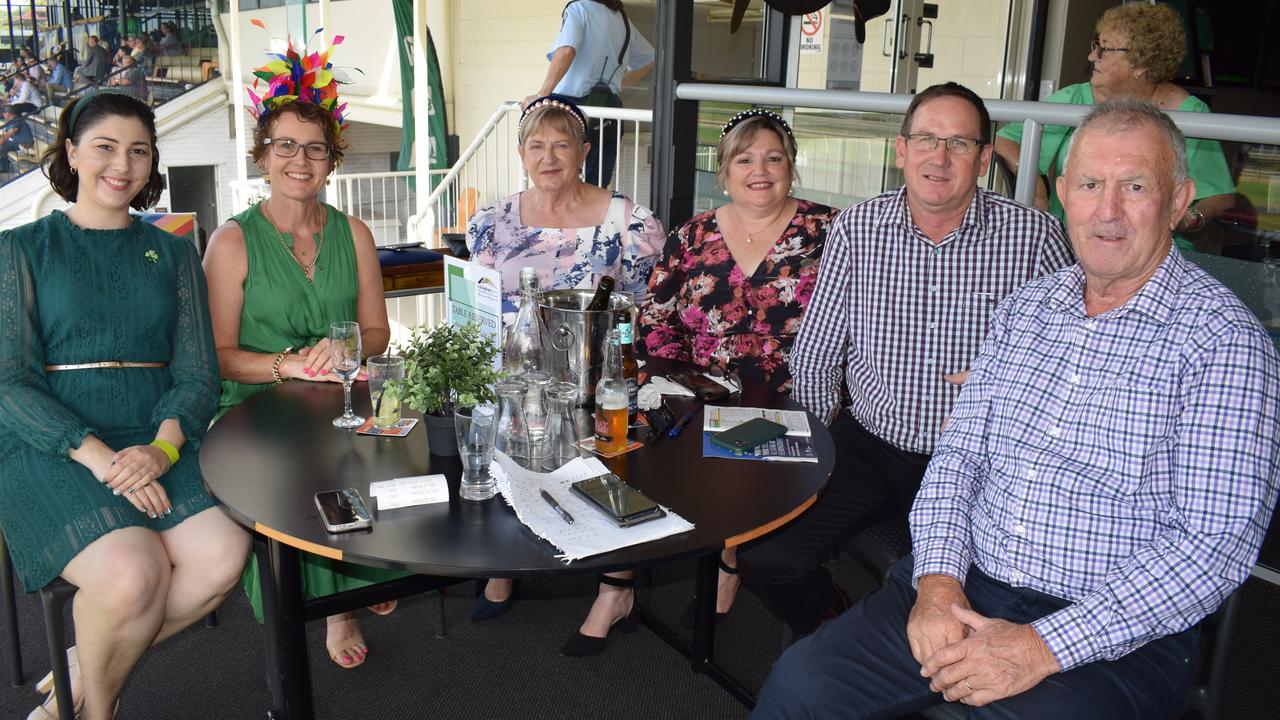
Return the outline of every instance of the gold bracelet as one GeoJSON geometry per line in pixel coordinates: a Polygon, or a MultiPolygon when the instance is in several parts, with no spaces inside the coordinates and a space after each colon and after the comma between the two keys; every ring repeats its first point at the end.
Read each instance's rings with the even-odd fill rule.
{"type": "Polygon", "coordinates": [[[280,373],[280,367],[287,354],[292,351],[293,346],[290,346],[276,356],[272,365],[272,374],[275,384],[281,384],[283,379],[280,373]]]}
{"type": "Polygon", "coordinates": [[[178,462],[180,456],[177,448],[171,443],[166,440],[160,438],[156,438],[149,444],[162,450],[168,458],[172,466],[178,462]]]}

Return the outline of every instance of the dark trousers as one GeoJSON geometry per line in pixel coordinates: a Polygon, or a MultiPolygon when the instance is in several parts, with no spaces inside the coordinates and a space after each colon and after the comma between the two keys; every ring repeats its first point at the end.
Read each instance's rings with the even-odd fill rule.
{"type": "Polygon", "coordinates": [[[592,120],[588,127],[586,139],[591,145],[585,164],[584,179],[586,183],[605,188],[609,187],[617,160],[619,122],[615,120],[592,120]]]}
{"type": "Polygon", "coordinates": [[[843,609],[844,603],[824,565],[839,544],[885,518],[909,511],[930,456],[897,449],[864,428],[844,411],[830,428],[837,454],[829,484],[808,512],[776,533],[739,551],[738,562],[743,581],[763,598],[767,608],[800,635],[812,633],[831,610],[843,609]]]}
{"type": "MultiPolygon", "coordinates": [[[[772,668],[750,720],[892,718],[944,702],[941,695],[929,691],[929,679],[920,676],[920,665],[911,655],[905,629],[916,595],[911,582],[913,559],[910,555],[895,564],[884,587],[863,599],[859,604],[791,647],[772,668]]],[[[1195,628],[1154,641],[1115,661],[1097,661],[1049,677],[1024,693],[969,711],[971,719],[1094,720],[1167,720],[1178,715],[1194,677],[1197,633],[1195,628]]],[[[1017,623],[1030,623],[1071,603],[1063,599],[996,581],[972,566],[964,589],[976,613],[1017,623]]]]}

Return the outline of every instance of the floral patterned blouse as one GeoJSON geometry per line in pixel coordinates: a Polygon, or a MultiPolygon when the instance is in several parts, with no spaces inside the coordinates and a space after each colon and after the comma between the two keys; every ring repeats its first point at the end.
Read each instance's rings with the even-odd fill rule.
{"type": "Polygon", "coordinates": [[[680,360],[701,366],[736,371],[745,382],[759,383],[786,392],[792,383],[787,361],[806,306],[815,289],[821,252],[837,209],[799,199],[795,216],[751,277],[746,277],[732,256],[717,225],[714,210],[699,214],[669,235],[662,258],[650,279],[651,298],[640,316],[639,339],[649,356],[680,360]]]}
{"type": "Polygon", "coordinates": [[[665,233],[661,222],[648,210],[619,193],[614,192],[602,225],[574,228],[527,227],[520,222],[520,193],[481,208],[472,217],[468,225],[467,239],[473,262],[498,269],[502,275],[503,313],[514,312],[519,301],[519,271],[523,266],[536,268],[542,289],[548,290],[596,287],[601,276],[608,275],[615,279],[617,290],[630,293],[638,307],[648,298],[648,282],[663,243],[665,233]]]}

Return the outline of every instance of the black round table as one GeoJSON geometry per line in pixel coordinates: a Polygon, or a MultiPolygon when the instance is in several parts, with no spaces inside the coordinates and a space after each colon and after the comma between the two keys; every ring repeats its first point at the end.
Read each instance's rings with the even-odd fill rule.
{"type": "MultiPolygon", "coordinates": [[[[512,577],[636,568],[685,557],[699,556],[697,621],[691,645],[641,610],[647,624],[742,700],[750,696],[711,661],[717,553],[724,547],[737,545],[770,532],[805,511],[825,484],[835,458],[831,438],[818,418],[809,415],[819,463],[789,463],[702,458],[701,402],[671,398],[667,401],[677,415],[695,408],[695,418],[676,439],[662,438],[630,453],[604,461],[611,471],[696,525],[693,531],[566,564],[554,558],[554,548],[527,530],[501,498],[478,504],[459,500],[456,487],[462,469],[456,457],[430,454],[423,422],[406,438],[376,438],[334,428],[330,420],[341,412],[342,390],[338,384],[289,381],[233,408],[211,428],[200,451],[201,468],[210,493],[233,518],[254,532],[264,602],[268,682],[273,694],[273,718],[311,717],[311,687],[305,647],[305,621],[475,577],[512,577]],[[339,534],[326,532],[312,498],[318,492],[355,486],[368,502],[370,482],[433,473],[445,473],[450,485],[449,502],[377,512],[372,529],[339,534]],[[418,575],[317,600],[304,600],[300,580],[299,551],[380,567],[412,571],[418,575]]],[[[742,395],[712,404],[800,409],[789,397],[747,387],[742,395]]],[[[352,391],[356,413],[369,415],[367,386],[359,382],[352,391]]]]}

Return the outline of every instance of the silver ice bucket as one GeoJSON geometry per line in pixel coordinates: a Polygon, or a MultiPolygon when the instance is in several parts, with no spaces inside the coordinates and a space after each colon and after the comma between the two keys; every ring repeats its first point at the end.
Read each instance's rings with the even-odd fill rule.
{"type": "Polygon", "coordinates": [[[603,362],[602,345],[607,332],[614,325],[614,314],[619,311],[631,311],[634,302],[625,294],[614,293],[610,298],[609,311],[590,311],[584,310],[594,296],[594,289],[573,289],[542,292],[539,297],[539,310],[549,337],[545,346],[545,366],[554,378],[575,383],[578,387],[580,404],[590,406],[594,401],[595,385],[599,378],[603,362]]]}

